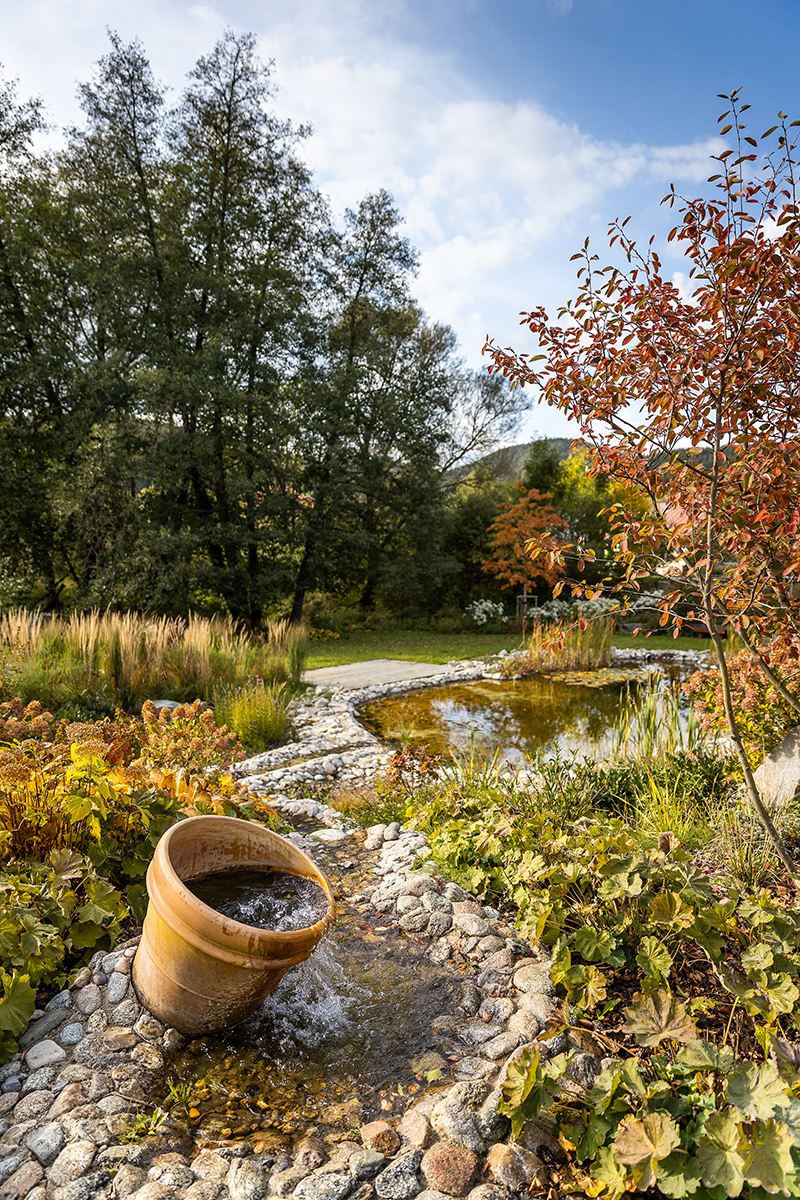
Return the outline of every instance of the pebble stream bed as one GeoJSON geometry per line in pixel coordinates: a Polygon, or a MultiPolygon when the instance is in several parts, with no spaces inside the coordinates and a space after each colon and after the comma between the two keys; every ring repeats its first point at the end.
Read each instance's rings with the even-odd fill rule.
{"type": "MultiPolygon", "coordinates": [[[[447,1200],[502,1200],[530,1194],[556,1195],[562,1150],[543,1126],[529,1122],[518,1141],[510,1141],[507,1120],[498,1112],[499,1090],[508,1062],[541,1036],[554,1003],[547,956],[523,942],[498,914],[435,872],[424,834],[395,825],[359,831],[348,828],[339,813],[315,798],[291,799],[286,790],[335,778],[359,782],[384,767],[389,752],[357,722],[358,705],[410,684],[345,691],[318,689],[294,709],[295,743],[238,765],[238,773],[253,791],[267,795],[295,830],[289,837],[317,860],[335,891],[339,920],[331,938],[304,967],[288,975],[260,1014],[226,1036],[192,1043],[141,1008],[129,979],[137,940],[95,957],[33,1017],[13,1061],[0,1066],[0,1200],[259,1200],[280,1196],[300,1200],[447,1200]],[[362,1020],[354,1026],[336,1006],[354,999],[362,1020]],[[343,959],[353,976],[343,980],[343,959]]],[[[601,1058],[579,1051],[570,1066],[564,1087],[591,1084],[603,1066],[601,1058]]],[[[429,687],[486,673],[484,662],[456,665],[418,684],[429,687]]],[[[557,1053],[569,1045],[564,1034],[539,1041],[544,1053],[557,1053]]]]}

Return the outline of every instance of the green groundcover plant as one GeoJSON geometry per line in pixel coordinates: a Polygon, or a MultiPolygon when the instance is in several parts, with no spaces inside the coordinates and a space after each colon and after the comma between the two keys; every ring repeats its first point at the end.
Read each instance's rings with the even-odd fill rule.
{"type": "Polygon", "coordinates": [[[567,1156],[567,1166],[560,1171],[563,1192],[614,1200],[626,1193],[652,1191],[668,1197],[719,1200],[741,1196],[756,1200],[775,1195],[800,1197],[800,1058],[797,1047],[770,1033],[765,1042],[769,1059],[761,1062],[737,1061],[731,1049],[701,1039],[682,1002],[661,989],[648,996],[638,996],[625,1011],[624,1027],[650,1056],[612,1060],[589,1089],[563,1079],[575,1052],[544,1060],[539,1048],[527,1050],[509,1067],[500,1110],[511,1118],[513,1133],[518,1136],[528,1119],[546,1117],[567,1156]]]}
{"type": "Polygon", "coordinates": [[[5,1060],[16,1050],[15,1038],[24,1030],[35,1006],[37,989],[62,987],[70,968],[117,940],[125,922],[142,920],[146,905],[145,874],[159,837],[185,815],[219,813],[284,827],[264,803],[248,794],[227,772],[230,756],[241,750],[230,731],[216,725],[213,713],[198,702],[177,707],[172,715],[145,704],[141,721],[118,712],[113,721],[58,722],[36,702],[25,707],[15,698],[0,707],[0,1060],[5,1060]]]}

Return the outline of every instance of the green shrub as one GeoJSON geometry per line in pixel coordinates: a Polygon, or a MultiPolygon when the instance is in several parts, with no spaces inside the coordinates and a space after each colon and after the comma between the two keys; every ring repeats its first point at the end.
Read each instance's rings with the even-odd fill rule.
{"type": "Polygon", "coordinates": [[[245,683],[235,687],[230,685],[218,688],[213,697],[214,710],[217,717],[234,731],[237,737],[252,751],[263,751],[283,740],[288,726],[288,697],[285,686],[265,683],[260,678],[250,678],[245,683]]]}

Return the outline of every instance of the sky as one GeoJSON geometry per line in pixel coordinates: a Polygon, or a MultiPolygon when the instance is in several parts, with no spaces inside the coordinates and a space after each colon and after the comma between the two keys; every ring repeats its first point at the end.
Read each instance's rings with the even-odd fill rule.
{"type": "MultiPolygon", "coordinates": [[[[262,59],[274,61],[275,113],[313,126],[302,153],[337,216],[380,187],[390,191],[405,219],[404,231],[421,255],[414,293],[430,317],[455,328],[466,363],[477,368],[487,363],[481,352],[487,335],[518,351],[531,348],[518,314],[543,304],[551,315],[577,291],[571,256],[588,237],[603,259],[609,221],[631,215],[630,229],[644,242],[654,233],[668,272],[677,275],[683,264],[664,238],[675,218],[659,205],[671,182],[686,197],[708,192],[709,156],[722,148],[716,119],[726,106],[716,96],[738,87],[752,107],[752,133],[761,134],[780,109],[800,118],[800,0],[566,0],[113,0],[0,0],[0,59],[5,77],[18,78],[19,96],[40,95],[56,128],[81,121],[75,85],[91,78],[94,62],[108,50],[107,28],[141,41],[157,76],[178,98],[192,64],[228,29],[256,34],[262,59]]],[[[561,414],[536,406],[526,415],[517,440],[577,433],[561,414]]]]}

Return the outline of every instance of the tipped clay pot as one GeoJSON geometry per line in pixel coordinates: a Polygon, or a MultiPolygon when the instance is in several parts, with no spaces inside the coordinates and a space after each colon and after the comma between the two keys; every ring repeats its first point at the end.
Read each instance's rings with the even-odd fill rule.
{"type": "Polygon", "coordinates": [[[335,907],[328,883],[311,859],[287,840],[258,824],[223,816],[199,816],[177,822],[160,840],[147,873],[148,906],[141,940],[134,959],[132,977],[139,1000],[151,1014],[188,1036],[193,1037],[233,1027],[255,1011],[289,968],[308,958],[333,921],[335,907]],[[239,868],[284,870],[314,880],[324,891],[329,902],[325,916],[311,927],[277,933],[242,924],[203,904],[182,881],[239,868]]]}

